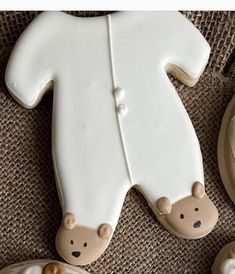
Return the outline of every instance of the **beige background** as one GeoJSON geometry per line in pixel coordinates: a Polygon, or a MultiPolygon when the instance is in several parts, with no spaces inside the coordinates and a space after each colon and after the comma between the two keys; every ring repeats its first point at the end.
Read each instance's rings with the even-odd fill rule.
{"type": "MultiPolygon", "coordinates": [[[[202,239],[193,241],[179,239],[171,235],[159,224],[142,196],[133,189],[129,192],[124,205],[118,226],[111,243],[104,255],[85,269],[92,273],[103,274],[129,273],[133,274],[152,273],[168,274],[177,273],[183,274],[190,273],[209,273],[214,257],[223,245],[235,239],[235,208],[225,191],[218,173],[216,154],[217,139],[223,113],[235,90],[233,78],[233,53],[235,45],[235,12],[183,12],[197,26],[211,45],[212,50],[208,66],[198,84],[193,88],[189,88],[174,80],[175,85],[188,111],[200,140],[204,162],[206,186],[207,192],[219,210],[220,216],[219,222],[211,234],[202,239]]],[[[0,268],[22,260],[38,258],[58,258],[54,245],[54,240],[61,218],[61,211],[55,186],[51,157],[51,126],[52,94],[45,96],[40,105],[33,110],[27,110],[18,105],[9,95],[4,84],[4,72],[7,60],[14,44],[21,33],[38,12],[0,12],[0,19],[0,268]]],[[[79,16],[89,15],[91,16],[104,14],[97,12],[75,12],[79,16]]]]}

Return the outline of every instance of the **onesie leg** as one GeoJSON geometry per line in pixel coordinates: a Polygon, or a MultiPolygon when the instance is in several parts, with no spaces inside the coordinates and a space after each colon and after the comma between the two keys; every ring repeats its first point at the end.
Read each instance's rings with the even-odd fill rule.
{"type": "Polygon", "coordinates": [[[169,197],[165,196],[159,197],[157,199],[153,199],[153,193],[147,193],[141,189],[141,191],[147,199],[150,206],[158,219],[169,232],[181,238],[191,239],[195,239],[203,237],[207,235],[213,228],[217,222],[218,218],[218,212],[216,208],[212,202],[206,194],[204,190],[204,186],[200,182],[195,182],[192,187],[191,195],[182,198],[172,203],[169,197]]]}
{"type": "MultiPolygon", "coordinates": [[[[99,258],[109,245],[114,231],[117,224],[125,197],[127,192],[130,187],[126,180],[122,180],[117,184],[112,184],[113,180],[109,179],[109,184],[100,185],[98,188],[95,183],[93,187],[85,188],[80,184],[75,185],[75,189],[71,188],[67,188],[63,192],[64,195],[62,200],[64,201],[63,208],[64,215],[59,229],[56,236],[56,248],[60,256],[68,263],[74,265],[87,265],[99,258]],[[74,193],[69,200],[68,194],[74,193]]],[[[114,178],[116,182],[116,176],[114,178]]]]}

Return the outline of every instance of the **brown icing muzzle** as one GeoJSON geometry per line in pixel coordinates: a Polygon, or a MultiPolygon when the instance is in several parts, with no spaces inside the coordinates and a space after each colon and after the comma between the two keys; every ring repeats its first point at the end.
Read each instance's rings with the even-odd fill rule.
{"type": "Polygon", "coordinates": [[[105,250],[109,244],[113,232],[112,227],[108,224],[101,224],[97,230],[86,227],[80,226],[76,223],[74,214],[67,213],[64,217],[61,225],[57,233],[56,238],[56,248],[61,257],[66,261],[71,264],[76,265],[85,265],[90,263],[98,258],[105,250]]]}

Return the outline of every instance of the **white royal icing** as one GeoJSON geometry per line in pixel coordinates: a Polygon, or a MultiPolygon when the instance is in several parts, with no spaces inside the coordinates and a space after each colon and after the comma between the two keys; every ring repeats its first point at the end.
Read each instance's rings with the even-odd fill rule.
{"type": "Polygon", "coordinates": [[[221,274],[235,274],[235,259],[226,259],[221,266],[221,274]]]}
{"type": "Polygon", "coordinates": [[[21,271],[21,274],[42,274],[43,268],[40,266],[34,265],[36,266],[30,266],[21,271]]]}
{"type": "Polygon", "coordinates": [[[58,188],[64,213],[71,212],[75,214],[79,225],[96,228],[102,223],[110,223],[114,229],[117,223],[125,196],[130,187],[137,185],[152,204],[161,196],[167,196],[174,202],[191,194],[192,184],[196,181],[204,182],[202,160],[198,139],[188,115],[166,72],[168,65],[173,64],[196,81],[201,74],[208,60],[210,49],[208,44],[200,33],[184,16],[177,12],[121,12],[94,18],[78,18],[59,12],[44,12],[35,19],[21,36],[13,51],[7,67],[6,76],[6,83],[12,95],[25,107],[32,108],[40,101],[49,83],[54,82],[53,123],[52,128],[53,158],[58,188]]]}

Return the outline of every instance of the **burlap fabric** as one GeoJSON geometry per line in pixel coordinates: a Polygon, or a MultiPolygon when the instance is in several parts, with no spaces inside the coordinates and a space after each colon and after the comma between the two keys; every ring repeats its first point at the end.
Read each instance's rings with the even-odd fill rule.
{"type": "MultiPolygon", "coordinates": [[[[210,268],[217,253],[223,245],[235,239],[235,209],[224,189],[218,171],[216,155],[217,139],[223,113],[235,90],[233,83],[234,66],[232,64],[235,41],[235,12],[183,12],[187,17],[199,28],[212,47],[212,51],[208,65],[198,84],[193,88],[189,88],[174,80],[176,87],[193,122],[200,141],[204,161],[206,188],[208,194],[216,205],[220,214],[219,222],[211,234],[202,239],[192,241],[179,239],[167,232],[159,223],[154,216],[143,197],[136,190],[131,190],[127,195],[118,226],[111,243],[104,255],[95,262],[84,268],[92,273],[103,274],[126,273],[130,274],[151,273],[169,274],[176,273],[198,273],[202,274],[210,272],[210,268]]],[[[22,260],[38,258],[59,258],[54,247],[54,238],[62,217],[55,184],[51,156],[51,125],[52,95],[45,96],[39,106],[32,110],[27,110],[17,104],[7,92],[4,82],[4,74],[5,66],[12,48],[19,35],[39,12],[0,12],[0,19],[0,190],[0,268],[22,260]]],[[[75,12],[79,16],[91,16],[105,14],[98,12],[75,12]]]]}

